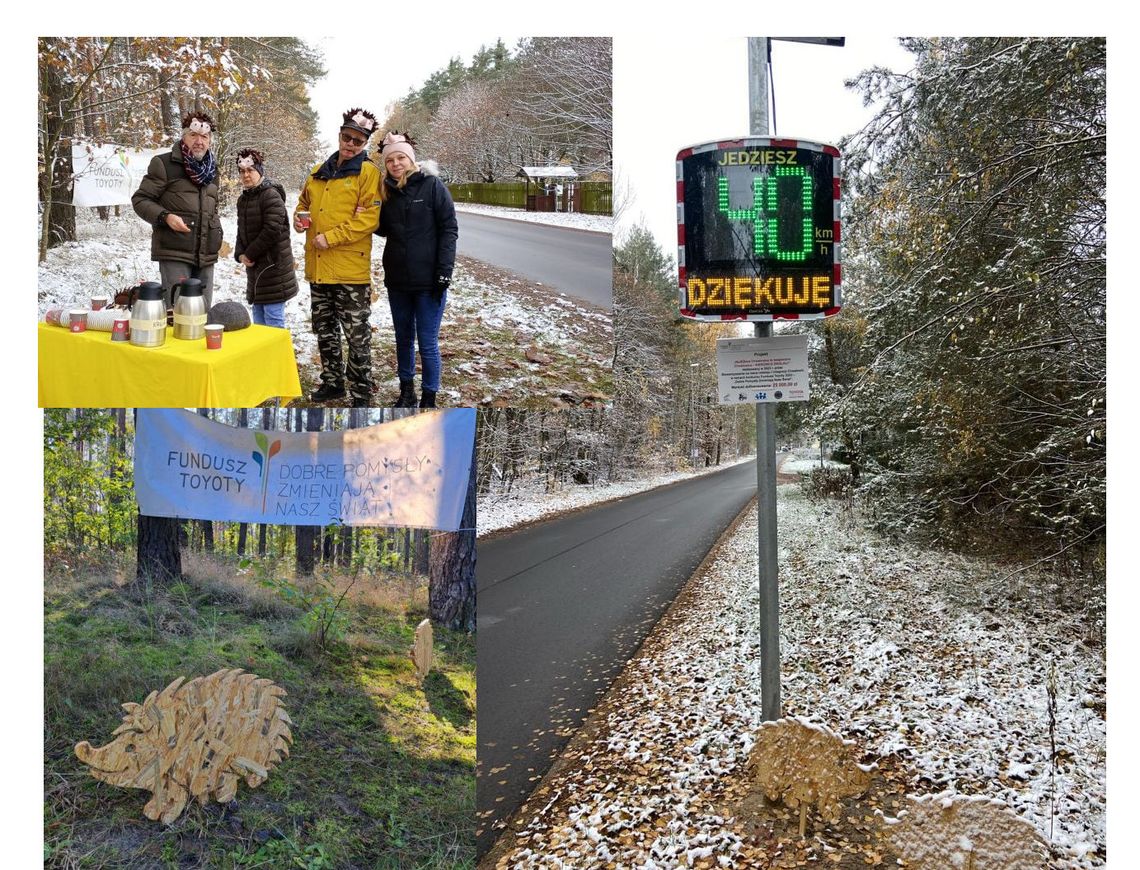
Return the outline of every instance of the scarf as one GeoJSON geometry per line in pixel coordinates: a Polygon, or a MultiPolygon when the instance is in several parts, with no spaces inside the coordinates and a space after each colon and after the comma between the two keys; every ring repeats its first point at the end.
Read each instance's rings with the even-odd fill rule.
{"type": "Polygon", "coordinates": [[[217,174],[217,167],[212,151],[208,150],[201,160],[195,160],[192,156],[187,145],[183,142],[181,146],[181,152],[183,156],[186,175],[193,184],[198,187],[203,187],[215,181],[217,174]]]}

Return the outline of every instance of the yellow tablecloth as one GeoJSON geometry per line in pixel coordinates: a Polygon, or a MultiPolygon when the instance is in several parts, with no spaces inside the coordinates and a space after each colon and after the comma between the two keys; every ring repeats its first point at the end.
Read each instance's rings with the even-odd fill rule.
{"type": "Polygon", "coordinates": [[[165,344],[155,348],[136,347],[126,342],[111,342],[110,332],[92,331],[74,334],[60,327],[40,322],[38,340],[40,407],[253,407],[272,397],[291,398],[302,394],[289,330],[257,325],[224,334],[222,348],[208,351],[204,340],[174,340],[172,327],[168,327],[165,344]]]}

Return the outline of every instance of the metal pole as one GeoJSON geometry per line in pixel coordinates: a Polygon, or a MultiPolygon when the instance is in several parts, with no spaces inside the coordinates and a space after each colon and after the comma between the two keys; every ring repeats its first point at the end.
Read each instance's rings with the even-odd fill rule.
{"type": "MultiPolygon", "coordinates": [[[[781,718],[779,611],[777,564],[776,464],[774,415],[769,404],[759,402],[756,406],[758,533],[759,581],[761,633],[761,699],[763,720],[770,721],[781,718]]],[[[768,38],[748,38],[750,134],[756,136],[768,136],[767,66],[768,60],[768,38]]],[[[754,331],[755,337],[771,337],[772,322],[756,322],[754,331]]]]}
{"type": "Polygon", "coordinates": [[[754,136],[766,136],[769,132],[768,97],[768,79],[769,39],[762,37],[748,37],[749,99],[750,134],[754,136]]]}

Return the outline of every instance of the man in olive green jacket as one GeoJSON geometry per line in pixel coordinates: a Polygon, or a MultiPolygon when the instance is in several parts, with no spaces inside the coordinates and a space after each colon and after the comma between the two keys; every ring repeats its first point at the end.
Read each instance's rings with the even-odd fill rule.
{"type": "Polygon", "coordinates": [[[379,169],[367,160],[366,145],[377,124],[374,115],[362,109],[351,109],[343,115],[338,151],[313,169],[302,190],[294,217],[294,230],[305,233],[305,278],[310,282],[313,329],[317,337],[322,366],[321,385],[309,398],[318,402],[344,398],[348,387],[353,406],[370,407],[373,384],[371,370],[371,237],[379,222],[379,169]],[[342,353],[341,337],[342,330],[348,346],[347,366],[342,353]],[[308,223],[301,220],[300,213],[306,213],[308,223]]]}
{"type": "Polygon", "coordinates": [[[182,119],[182,137],[170,152],[155,156],[132,199],[134,211],[152,226],[151,259],[158,262],[167,306],[172,305],[171,288],[188,277],[202,280],[207,309],[212,303],[213,273],[222,240],[222,230],[218,210],[217,166],[210,148],[215,125],[212,118],[204,112],[193,112],[182,119]]]}

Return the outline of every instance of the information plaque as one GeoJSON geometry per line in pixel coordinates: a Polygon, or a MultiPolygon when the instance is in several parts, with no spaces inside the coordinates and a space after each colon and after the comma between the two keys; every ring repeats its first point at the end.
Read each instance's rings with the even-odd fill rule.
{"type": "Polygon", "coordinates": [[[807,339],[804,334],[717,340],[718,392],[720,404],[752,404],[806,401],[810,398],[807,339]]]}

